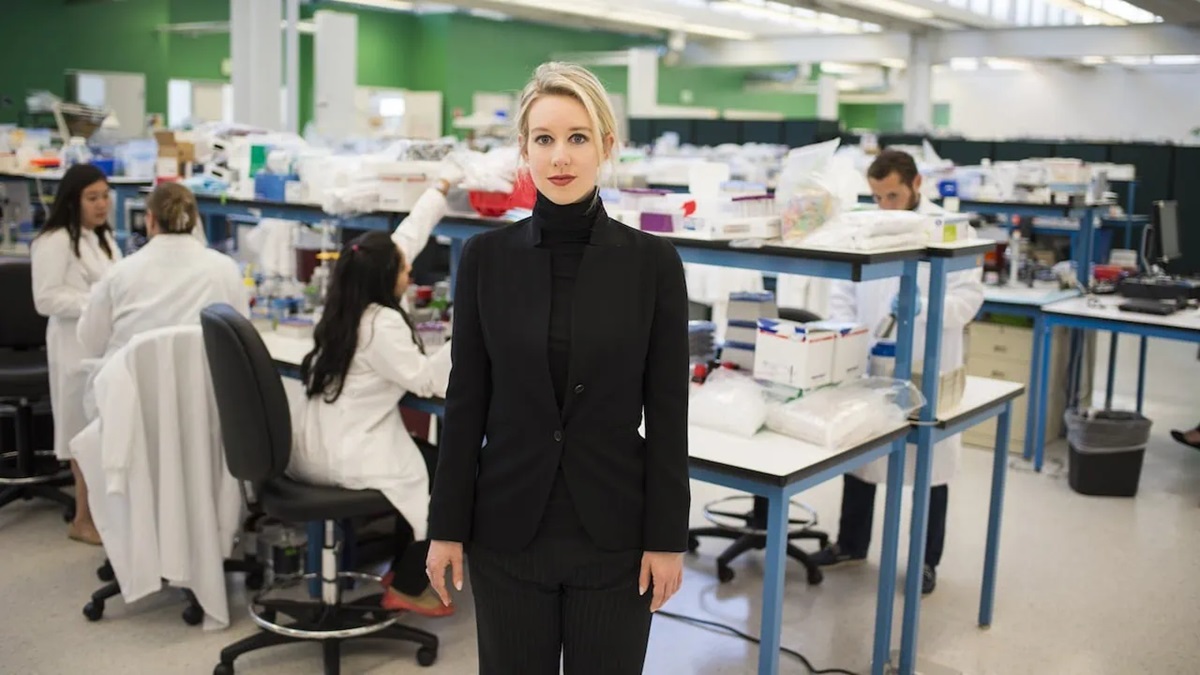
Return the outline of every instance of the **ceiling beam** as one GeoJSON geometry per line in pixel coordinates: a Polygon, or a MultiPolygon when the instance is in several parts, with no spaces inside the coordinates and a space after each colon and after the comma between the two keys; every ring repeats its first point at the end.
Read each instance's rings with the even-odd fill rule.
{"type": "Polygon", "coordinates": [[[1166,22],[1175,23],[1200,23],[1200,3],[1196,0],[1126,0],[1132,4],[1140,8],[1162,17],[1166,22]]]}
{"type": "MultiPolygon", "coordinates": [[[[1100,54],[1111,56],[1142,56],[1200,53],[1200,28],[1159,23],[1121,26],[1079,26],[947,31],[930,33],[924,39],[930,39],[934,63],[945,62],[954,57],[984,57],[1022,59],[1073,59],[1100,54]]],[[[686,64],[702,66],[764,66],[826,61],[857,62],[877,62],[883,59],[908,59],[912,37],[908,33],[889,32],[885,33],[850,35],[819,35],[794,38],[764,39],[752,42],[723,42],[710,45],[690,45],[684,54],[686,64]]]]}

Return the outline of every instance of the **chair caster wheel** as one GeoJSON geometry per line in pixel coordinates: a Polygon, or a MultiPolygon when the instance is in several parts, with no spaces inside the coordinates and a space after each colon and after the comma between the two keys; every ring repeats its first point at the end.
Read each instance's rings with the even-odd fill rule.
{"type": "Polygon", "coordinates": [[[689,553],[695,553],[699,547],[700,543],[696,537],[689,536],[687,545],[689,553]]]}
{"type": "Polygon", "coordinates": [[[263,573],[260,571],[247,573],[244,584],[247,589],[255,591],[260,590],[263,588],[265,581],[263,573]]]}
{"type": "MultiPolygon", "coordinates": [[[[417,661],[420,666],[424,667],[428,667],[434,664],[437,658],[437,650],[427,647],[421,647],[417,653],[417,661]]],[[[215,672],[214,675],[218,675],[215,672]]]]}
{"type": "Polygon", "coordinates": [[[182,611],[181,617],[186,624],[192,626],[198,625],[203,621],[204,615],[203,609],[197,605],[190,605],[182,611]]]}
{"type": "Polygon", "coordinates": [[[234,669],[232,664],[220,663],[214,668],[213,675],[234,675],[234,669]]]}
{"type": "Polygon", "coordinates": [[[107,562],[97,569],[96,574],[99,580],[106,583],[111,582],[115,579],[115,574],[110,562],[107,562]]]}
{"type": "Polygon", "coordinates": [[[824,578],[823,572],[818,569],[810,569],[807,573],[807,583],[810,585],[818,585],[822,583],[824,578]]]}
{"type": "Polygon", "coordinates": [[[729,566],[718,566],[718,578],[720,582],[725,583],[732,581],[735,577],[734,571],[729,566]]]}
{"type": "Polygon", "coordinates": [[[68,508],[64,510],[63,517],[63,521],[68,524],[72,522],[75,518],[75,510],[72,508],[68,508]]]}
{"type": "Polygon", "coordinates": [[[103,617],[105,607],[103,602],[98,602],[94,600],[88,602],[83,609],[83,614],[88,620],[93,622],[98,621],[103,617]]]}

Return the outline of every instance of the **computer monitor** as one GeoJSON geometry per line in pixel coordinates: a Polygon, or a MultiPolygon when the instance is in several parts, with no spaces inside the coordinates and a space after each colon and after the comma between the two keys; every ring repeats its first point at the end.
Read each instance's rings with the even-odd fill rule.
{"type": "Polygon", "coordinates": [[[1168,262],[1183,257],[1178,220],[1178,203],[1174,201],[1156,201],[1153,205],[1152,223],[1154,234],[1154,242],[1157,254],[1151,260],[1168,262]]]}

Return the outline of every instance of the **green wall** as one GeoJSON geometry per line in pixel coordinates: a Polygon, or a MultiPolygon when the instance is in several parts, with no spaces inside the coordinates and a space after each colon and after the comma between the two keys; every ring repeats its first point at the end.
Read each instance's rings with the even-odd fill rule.
{"type": "MultiPolygon", "coordinates": [[[[68,3],[64,0],[3,0],[5,24],[27,27],[0,40],[0,60],[21,66],[0,69],[0,98],[11,98],[12,105],[0,105],[0,122],[13,122],[29,90],[46,89],[64,96],[65,70],[76,69],[145,72],[148,112],[165,112],[168,79],[228,80],[221,72],[222,62],[230,56],[228,33],[202,35],[160,34],[155,27],[168,23],[229,20],[229,0],[124,0],[120,2],[68,3]]],[[[474,91],[519,91],[537,65],[562,52],[608,51],[655,43],[647,37],[574,29],[514,21],[496,22],[463,14],[406,14],[325,4],[333,10],[354,12],[359,18],[358,81],[363,86],[440,90],[444,93],[444,124],[449,131],[456,109],[469,115],[474,91]]],[[[743,91],[748,68],[662,67],[659,71],[659,102],[663,104],[776,112],[792,117],[814,117],[816,110],[815,95],[743,91]],[[681,100],[684,91],[692,92],[690,104],[681,100]]],[[[897,105],[843,105],[840,110],[848,126],[890,131],[900,129],[903,106],[897,105]]],[[[301,125],[311,120],[313,67],[312,38],[301,36],[301,125]]],[[[626,93],[626,67],[601,66],[593,69],[612,93],[626,93]]],[[[321,4],[303,6],[302,15],[308,19],[321,4]]],[[[935,118],[948,123],[948,112],[935,110],[935,118]]]]}
{"type": "MultiPolygon", "coordinates": [[[[857,129],[887,133],[895,133],[904,131],[904,105],[900,103],[884,103],[872,104],[844,103],[839,105],[839,118],[847,130],[857,129]]],[[[944,128],[949,126],[950,114],[950,104],[941,103],[933,105],[933,128],[944,128]]]]}

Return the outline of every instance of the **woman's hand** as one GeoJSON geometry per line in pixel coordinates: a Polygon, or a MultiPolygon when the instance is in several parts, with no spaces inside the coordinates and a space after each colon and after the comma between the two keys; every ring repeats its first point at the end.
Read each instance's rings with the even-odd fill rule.
{"type": "Polygon", "coordinates": [[[463,586],[463,544],[459,542],[439,541],[434,539],[430,544],[426,562],[427,574],[431,587],[442,601],[445,606],[450,606],[452,602],[446,586],[446,570],[449,565],[452,571],[453,584],[456,590],[461,591],[463,586]]]}
{"type": "Polygon", "coordinates": [[[667,552],[652,552],[648,551],[643,554],[639,584],[639,595],[644,595],[648,587],[653,586],[653,597],[650,610],[656,612],[678,591],[682,583],[683,571],[683,553],[667,552]]]}

